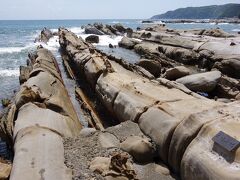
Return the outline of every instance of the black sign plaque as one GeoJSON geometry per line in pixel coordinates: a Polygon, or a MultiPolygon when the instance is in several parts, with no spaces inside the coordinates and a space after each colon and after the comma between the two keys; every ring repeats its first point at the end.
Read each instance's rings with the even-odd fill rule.
{"type": "Polygon", "coordinates": [[[233,152],[237,150],[239,148],[240,144],[240,142],[234,138],[221,131],[213,137],[213,139],[214,143],[215,143],[229,152],[233,152]]]}

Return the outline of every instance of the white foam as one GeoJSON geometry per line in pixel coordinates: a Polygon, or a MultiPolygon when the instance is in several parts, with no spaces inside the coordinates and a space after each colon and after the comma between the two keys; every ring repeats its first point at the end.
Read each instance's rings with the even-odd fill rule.
{"type": "Polygon", "coordinates": [[[218,23],[218,25],[228,25],[230,23],[218,23]]]}
{"type": "Polygon", "coordinates": [[[232,31],[236,32],[240,32],[240,29],[233,29],[232,31]]]}
{"type": "Polygon", "coordinates": [[[23,47],[1,47],[0,50],[0,54],[7,54],[16,53],[20,53],[20,52],[35,48],[36,47],[36,43],[30,43],[25,46],[23,47]]]}
{"type": "Polygon", "coordinates": [[[16,77],[20,75],[19,69],[3,69],[5,70],[0,70],[0,77],[16,77]]]}
{"type": "Polygon", "coordinates": [[[11,53],[18,52],[22,52],[20,51],[24,50],[25,47],[3,47],[1,48],[0,49],[0,54],[11,53]]]}
{"type": "Polygon", "coordinates": [[[123,36],[112,36],[112,37],[108,35],[102,35],[104,36],[100,36],[98,45],[105,46],[109,46],[107,45],[111,44],[115,46],[116,44],[117,46],[120,41],[121,41],[122,37],[123,36]]]}
{"type": "Polygon", "coordinates": [[[182,23],[185,24],[197,24],[197,22],[189,22],[187,23],[182,23]]]}
{"type": "Polygon", "coordinates": [[[53,36],[55,37],[50,38],[48,42],[46,43],[48,44],[46,44],[42,42],[38,42],[34,43],[35,48],[36,47],[40,45],[47,49],[51,51],[56,51],[58,50],[60,46],[59,44],[59,40],[58,36],[53,36]]]}
{"type": "MultiPolygon", "coordinates": [[[[109,46],[109,44],[112,44],[113,46],[118,45],[118,44],[121,40],[123,36],[114,36],[106,35],[102,35],[100,36],[99,37],[99,43],[97,44],[93,44],[96,45],[105,46],[109,46]]],[[[92,34],[80,34],[79,36],[85,40],[85,38],[89,36],[90,35],[92,34]]]]}
{"type": "Polygon", "coordinates": [[[120,23],[120,21],[113,21],[110,23],[116,24],[120,23]]]}
{"type": "Polygon", "coordinates": [[[56,33],[54,32],[58,32],[58,29],[51,29],[50,28],[51,32],[56,33]]]}
{"type": "Polygon", "coordinates": [[[47,48],[57,49],[61,46],[59,44],[59,40],[58,36],[53,36],[55,37],[50,38],[47,44],[48,47],[47,48]]]}
{"type": "Polygon", "coordinates": [[[70,30],[70,31],[78,35],[83,34],[85,30],[84,28],[78,27],[73,27],[68,29],[70,30]]]}

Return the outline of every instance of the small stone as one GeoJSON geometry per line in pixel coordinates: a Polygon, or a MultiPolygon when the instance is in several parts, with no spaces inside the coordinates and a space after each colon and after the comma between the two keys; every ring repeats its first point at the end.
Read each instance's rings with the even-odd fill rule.
{"type": "Polygon", "coordinates": [[[113,134],[106,132],[104,133],[100,133],[99,137],[98,141],[99,140],[100,145],[104,148],[110,148],[119,147],[120,143],[120,142],[113,134]]]}
{"type": "Polygon", "coordinates": [[[231,41],[230,46],[235,46],[237,44],[233,42],[232,43],[231,41]]]}
{"type": "Polygon", "coordinates": [[[85,128],[80,131],[80,135],[83,137],[88,137],[92,135],[96,132],[96,129],[92,128],[85,128]]]}

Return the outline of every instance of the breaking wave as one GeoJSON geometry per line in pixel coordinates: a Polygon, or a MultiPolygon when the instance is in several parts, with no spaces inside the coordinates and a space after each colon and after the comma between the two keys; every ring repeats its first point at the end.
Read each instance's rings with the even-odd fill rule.
{"type": "Polygon", "coordinates": [[[3,69],[5,70],[0,70],[0,77],[15,77],[19,76],[20,72],[19,73],[19,69],[3,69]]]}
{"type": "MultiPolygon", "coordinates": [[[[118,44],[121,40],[123,36],[114,36],[106,35],[103,35],[99,36],[99,43],[95,45],[104,46],[108,46],[110,44],[115,45],[113,46],[117,45],[118,45],[118,44]]],[[[91,34],[80,34],[80,37],[84,39],[90,35],[91,34]]]]}
{"type": "Polygon", "coordinates": [[[231,31],[236,32],[240,32],[240,29],[234,29],[231,31]]]}
{"type": "Polygon", "coordinates": [[[4,54],[7,53],[8,54],[13,53],[17,53],[22,51],[27,47],[1,47],[0,50],[0,54],[4,54]]]}

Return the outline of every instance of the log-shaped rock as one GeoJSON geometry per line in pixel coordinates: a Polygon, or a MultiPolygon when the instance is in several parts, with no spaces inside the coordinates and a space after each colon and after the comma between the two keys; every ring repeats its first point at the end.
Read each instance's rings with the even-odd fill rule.
{"type": "Polygon", "coordinates": [[[41,47],[37,51],[35,55],[29,55],[29,67],[33,67],[29,75],[25,80],[15,98],[16,112],[14,132],[14,157],[13,166],[10,178],[12,180],[52,179],[56,179],[63,180],[72,179],[72,171],[66,168],[64,161],[63,137],[72,137],[78,135],[81,129],[81,125],[64,85],[57,63],[51,52],[41,47]]]}
{"type": "Polygon", "coordinates": [[[181,162],[181,175],[182,179],[190,180],[197,179],[201,180],[208,179],[228,179],[235,180],[239,179],[240,175],[240,151],[239,147],[235,152],[224,153],[222,154],[223,151],[216,151],[214,148],[214,142],[212,139],[215,135],[221,131],[238,140],[240,140],[240,135],[239,131],[240,125],[239,119],[240,111],[240,105],[238,101],[234,106],[238,109],[235,113],[229,114],[209,123],[205,124],[202,128],[198,135],[191,143],[186,150],[184,154],[183,158],[181,162]]]}
{"type": "Polygon", "coordinates": [[[17,137],[15,141],[14,150],[15,148],[15,154],[12,171],[11,170],[10,180],[31,180],[35,179],[68,180],[72,179],[72,171],[69,169],[67,169],[64,163],[64,150],[62,137],[54,131],[50,130],[46,128],[34,127],[30,127],[19,131],[17,137]]]}

